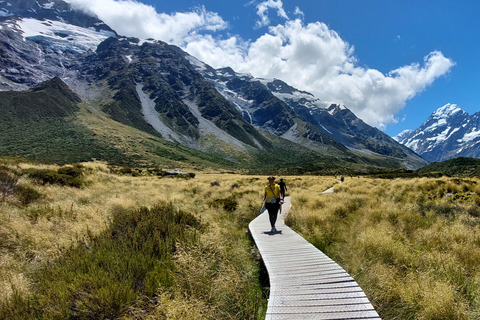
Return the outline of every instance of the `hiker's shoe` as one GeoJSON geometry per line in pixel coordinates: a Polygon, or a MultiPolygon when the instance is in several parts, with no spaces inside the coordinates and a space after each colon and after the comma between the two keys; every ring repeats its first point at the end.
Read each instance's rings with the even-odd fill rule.
{"type": "Polygon", "coordinates": [[[275,227],[272,227],[271,232],[273,233],[277,231],[275,227]]]}

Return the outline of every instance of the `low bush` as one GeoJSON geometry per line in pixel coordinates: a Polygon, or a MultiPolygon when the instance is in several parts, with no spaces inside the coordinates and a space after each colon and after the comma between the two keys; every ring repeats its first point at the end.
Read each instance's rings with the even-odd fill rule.
{"type": "Polygon", "coordinates": [[[64,186],[74,187],[79,188],[84,185],[84,181],[81,175],[83,174],[80,166],[74,167],[66,166],[58,169],[58,171],[53,170],[49,169],[42,169],[30,168],[23,170],[23,174],[37,183],[43,185],[52,184],[56,184],[64,186]]]}
{"type": "Polygon", "coordinates": [[[33,188],[27,185],[22,184],[18,184],[15,188],[15,193],[20,202],[24,205],[26,205],[30,204],[39,199],[42,197],[41,193],[40,193],[33,188]]]}
{"type": "Polygon", "coordinates": [[[83,166],[80,164],[74,164],[70,166],[65,166],[61,167],[58,169],[58,173],[61,174],[74,177],[77,178],[83,175],[83,166]]]}
{"type": "Polygon", "coordinates": [[[13,296],[1,309],[4,319],[108,319],[119,318],[128,311],[129,306],[142,296],[153,297],[159,288],[168,288],[174,286],[174,265],[173,256],[179,242],[189,246],[197,241],[197,232],[203,229],[201,221],[192,214],[174,209],[171,204],[160,204],[151,209],[143,208],[136,210],[126,210],[118,207],[113,214],[113,220],[108,229],[98,236],[88,235],[82,244],[68,248],[59,260],[33,275],[37,290],[30,296],[13,296]]]}
{"type": "Polygon", "coordinates": [[[211,205],[212,207],[217,208],[222,207],[225,211],[230,212],[232,212],[236,210],[238,205],[238,202],[232,197],[228,197],[230,198],[216,199],[211,203],[211,205]]]}

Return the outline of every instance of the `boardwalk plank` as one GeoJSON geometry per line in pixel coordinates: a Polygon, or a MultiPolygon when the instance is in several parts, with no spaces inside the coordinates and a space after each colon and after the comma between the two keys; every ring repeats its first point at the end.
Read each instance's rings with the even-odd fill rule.
{"type": "Polygon", "coordinates": [[[279,232],[271,233],[267,212],[259,216],[249,224],[249,230],[261,255],[268,272],[270,283],[270,293],[267,311],[265,320],[291,320],[316,319],[323,320],[358,319],[380,319],[364,292],[347,272],[331,259],[284,224],[284,218],[291,206],[289,197],[287,197],[283,209],[283,214],[279,215],[276,225],[279,232]]]}

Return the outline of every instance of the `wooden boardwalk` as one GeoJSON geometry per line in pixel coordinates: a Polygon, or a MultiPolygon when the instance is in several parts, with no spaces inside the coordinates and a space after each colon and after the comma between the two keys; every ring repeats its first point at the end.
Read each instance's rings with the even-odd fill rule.
{"type": "Polygon", "coordinates": [[[269,275],[270,291],[266,316],[265,320],[340,319],[381,319],[378,315],[362,290],[350,275],[336,263],[284,224],[284,218],[291,206],[290,198],[286,196],[284,205],[276,223],[277,232],[272,234],[267,212],[260,215],[249,224],[249,230],[261,255],[269,275]]]}

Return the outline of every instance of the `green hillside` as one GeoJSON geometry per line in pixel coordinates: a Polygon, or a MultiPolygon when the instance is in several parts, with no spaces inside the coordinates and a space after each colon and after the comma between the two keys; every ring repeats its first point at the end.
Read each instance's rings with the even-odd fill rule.
{"type": "Polygon", "coordinates": [[[450,176],[480,176],[480,159],[464,157],[460,157],[452,159],[441,162],[435,162],[428,165],[416,171],[420,173],[439,173],[450,176]]]}
{"type": "Polygon", "coordinates": [[[246,151],[241,151],[213,137],[204,137],[208,150],[203,152],[164,140],[146,123],[142,126],[123,123],[111,114],[103,112],[102,101],[95,105],[87,105],[57,77],[30,90],[21,92],[0,92],[0,156],[9,156],[20,157],[43,163],[62,164],[89,161],[93,159],[105,161],[114,165],[147,167],[156,166],[169,168],[223,169],[256,173],[264,172],[305,173],[330,173],[339,171],[362,172],[384,167],[397,168],[401,166],[398,159],[386,157],[368,157],[351,153],[343,153],[336,148],[327,146],[324,150],[315,151],[273,135],[256,131],[257,139],[263,141],[263,147],[256,147],[245,145],[246,151]]]}
{"type": "Polygon", "coordinates": [[[85,161],[91,161],[92,159],[103,160],[116,165],[144,166],[153,165],[173,166],[192,165],[206,165],[212,167],[224,165],[230,167],[235,165],[219,156],[199,152],[165,141],[158,137],[119,123],[113,120],[101,112],[94,111],[83,103],[60,79],[56,78],[34,89],[23,92],[0,92],[0,155],[21,157],[38,162],[62,164],[85,161]]]}

